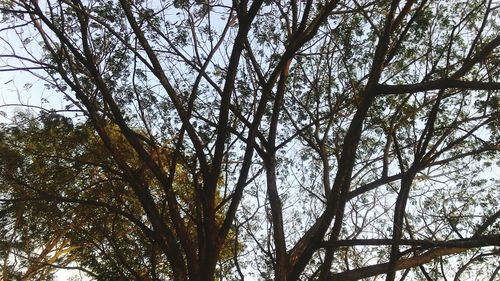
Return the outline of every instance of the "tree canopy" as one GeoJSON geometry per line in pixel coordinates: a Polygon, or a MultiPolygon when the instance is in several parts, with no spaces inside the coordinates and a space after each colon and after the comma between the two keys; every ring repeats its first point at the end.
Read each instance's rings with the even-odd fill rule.
{"type": "Polygon", "coordinates": [[[2,279],[50,280],[58,268],[73,268],[96,280],[437,280],[496,279],[500,274],[500,209],[499,205],[500,91],[500,5],[495,1],[387,1],[237,0],[233,1],[147,0],[14,0],[0,2],[1,19],[0,72],[28,72],[45,83],[45,88],[25,87],[32,100],[48,91],[58,102],[43,99],[39,103],[19,102],[27,108],[2,112],[5,117],[0,133],[0,191],[2,279]]]}

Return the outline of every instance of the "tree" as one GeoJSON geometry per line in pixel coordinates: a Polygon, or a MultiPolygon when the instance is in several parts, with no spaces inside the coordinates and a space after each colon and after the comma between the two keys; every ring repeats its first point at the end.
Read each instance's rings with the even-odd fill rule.
{"type": "MultiPolygon", "coordinates": [[[[169,269],[160,267],[167,262],[158,256],[151,242],[154,238],[139,216],[140,205],[118,171],[99,138],[90,129],[88,124],[73,125],[72,119],[50,112],[44,112],[39,118],[21,113],[16,116],[16,126],[5,129],[0,148],[0,157],[4,163],[1,176],[2,193],[12,198],[4,201],[3,210],[5,215],[3,241],[8,241],[9,248],[4,253],[5,267],[15,265],[12,259],[21,261],[18,267],[3,271],[3,279],[8,280],[17,275],[20,280],[34,280],[33,275],[39,273],[38,280],[46,280],[56,267],[64,267],[72,262],[81,265],[79,269],[94,277],[111,280],[136,278],[143,279],[147,276],[164,279],[169,269]],[[31,264],[27,269],[25,263],[31,264]]],[[[105,129],[112,140],[119,148],[121,157],[138,169],[143,169],[132,149],[120,135],[118,129],[109,124],[105,129]]],[[[178,198],[184,213],[183,218],[194,241],[194,235],[192,193],[184,192],[178,198]]],[[[191,185],[189,176],[180,164],[176,169],[177,175],[173,188],[179,190],[191,185]]],[[[221,253],[221,261],[229,260],[240,247],[231,232],[228,243],[221,253]]],[[[157,193],[159,188],[152,180],[152,175],[144,172],[145,179],[149,184],[153,193],[157,193]]],[[[157,154],[166,162],[170,153],[165,144],[157,154]]],[[[166,218],[167,225],[173,223],[166,218]]]]}
{"type": "MultiPolygon", "coordinates": [[[[148,239],[149,252],[169,266],[134,275],[137,279],[160,278],[187,280],[243,279],[245,275],[258,274],[258,278],[281,280],[328,280],[372,278],[401,279],[465,278],[468,274],[493,279],[498,275],[499,218],[497,181],[499,141],[499,66],[498,5],[493,1],[325,1],[171,1],[35,1],[2,1],[4,34],[18,36],[19,42],[4,41],[3,71],[29,71],[45,81],[48,88],[62,97],[68,106],[61,111],[75,112],[105,151],[106,162],[128,190],[117,204],[86,214],[87,234],[99,233],[94,228],[104,226],[103,235],[117,216],[127,238],[119,243],[133,248],[138,239],[148,239]],[[185,173],[189,180],[178,186],[185,173]],[[229,256],[222,253],[233,244],[229,256]]],[[[88,205],[77,191],[69,195],[77,204],[88,205]]],[[[64,201],[46,199],[36,204],[64,205],[64,201]]],[[[15,200],[19,194],[4,192],[4,202],[15,200]]],[[[107,239],[117,240],[121,234],[112,232],[107,239]]],[[[63,141],[67,136],[61,133],[53,136],[63,141]]],[[[126,267],[128,263],[117,260],[117,266],[126,267]]],[[[93,185],[88,192],[98,192],[99,188],[93,185]]],[[[74,253],[96,257],[96,253],[74,253]]],[[[87,169],[83,176],[93,176],[87,169]]]]}

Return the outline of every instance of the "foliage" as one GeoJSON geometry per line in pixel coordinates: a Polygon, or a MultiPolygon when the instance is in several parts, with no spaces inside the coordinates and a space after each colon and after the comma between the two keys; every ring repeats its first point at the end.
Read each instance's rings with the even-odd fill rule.
{"type": "Polygon", "coordinates": [[[472,276],[493,280],[498,273],[499,229],[498,189],[500,57],[498,5],[495,1],[263,1],[129,1],[0,1],[5,35],[20,40],[4,40],[3,71],[28,71],[45,81],[47,90],[64,99],[64,107],[37,120],[23,115],[2,130],[2,209],[7,214],[1,235],[36,243],[17,250],[29,256],[55,237],[64,237],[58,243],[74,248],[58,262],[65,267],[70,260],[97,279],[233,280],[251,276],[260,279],[290,280],[423,279],[466,278],[472,276]],[[19,229],[21,214],[25,214],[28,230],[19,229]]]}
{"type": "MultiPolygon", "coordinates": [[[[9,245],[2,254],[11,269],[4,273],[4,279],[11,279],[13,275],[22,280],[35,279],[31,274],[38,273],[38,280],[48,280],[54,270],[51,265],[65,266],[72,262],[80,265],[82,270],[99,279],[126,279],[156,274],[157,278],[168,276],[169,268],[162,265],[166,263],[152,245],[151,238],[142,232],[140,228],[146,228],[147,222],[137,216],[142,210],[132,191],[118,171],[103,144],[87,124],[74,125],[71,119],[48,111],[37,118],[21,112],[16,115],[16,126],[3,129],[0,153],[2,161],[1,172],[3,201],[2,210],[4,216],[2,241],[9,245]],[[9,259],[21,260],[19,266],[9,259]]],[[[138,169],[143,169],[132,149],[120,135],[116,127],[109,125],[105,128],[123,158],[138,169]]],[[[195,227],[192,220],[194,209],[191,205],[193,193],[180,193],[179,201],[185,213],[185,219],[190,231],[191,239],[195,240],[195,227]]],[[[179,166],[174,188],[183,189],[190,184],[189,174],[179,166]]],[[[233,257],[234,239],[230,237],[230,243],[221,254],[223,260],[233,257]]],[[[159,187],[152,176],[146,172],[144,176],[151,189],[158,191],[159,187]]],[[[160,151],[165,163],[171,153],[166,145],[160,151]]]]}

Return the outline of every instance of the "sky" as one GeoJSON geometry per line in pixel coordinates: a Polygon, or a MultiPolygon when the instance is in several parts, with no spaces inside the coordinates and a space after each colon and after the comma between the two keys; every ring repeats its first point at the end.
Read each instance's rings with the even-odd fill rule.
{"type": "MultiPolygon", "coordinates": [[[[63,102],[59,93],[53,93],[45,88],[43,80],[25,72],[11,71],[4,71],[0,67],[0,111],[6,113],[7,118],[0,115],[0,123],[9,122],[13,112],[17,108],[37,111],[36,107],[51,108],[63,108],[63,102]],[[29,107],[18,107],[18,105],[29,105],[29,107]]],[[[3,36],[2,39],[10,43],[13,49],[22,52],[20,41],[22,35],[7,32],[8,36],[3,36]]],[[[57,274],[57,280],[67,280],[76,275],[74,270],[60,270],[57,274]]],[[[8,53],[8,51],[0,48],[0,65],[9,64],[13,62],[1,56],[8,53]]],[[[500,174],[500,168],[495,165],[491,172],[493,176],[498,178],[500,174]]],[[[0,30],[6,26],[0,23],[0,30]]],[[[41,50],[29,50],[38,52],[41,50]]],[[[0,43],[0,47],[5,45],[0,43]]]]}

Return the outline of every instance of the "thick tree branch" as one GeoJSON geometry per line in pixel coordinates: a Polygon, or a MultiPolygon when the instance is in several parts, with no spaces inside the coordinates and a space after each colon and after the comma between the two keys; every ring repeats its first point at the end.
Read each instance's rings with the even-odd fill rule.
{"type": "MultiPolygon", "coordinates": [[[[424,253],[414,257],[397,261],[395,265],[395,270],[399,270],[411,268],[428,263],[434,259],[448,255],[456,254],[464,252],[470,248],[464,247],[453,247],[451,248],[438,248],[424,253]]],[[[332,281],[348,280],[351,281],[357,280],[386,273],[390,267],[389,263],[384,263],[347,271],[340,273],[332,273],[329,279],[332,281]]]]}
{"type": "Polygon", "coordinates": [[[479,90],[500,90],[500,82],[490,82],[470,81],[466,81],[448,78],[449,79],[442,79],[434,81],[403,85],[378,85],[376,88],[378,93],[377,95],[404,94],[447,89],[479,90]]]}
{"type": "Polygon", "coordinates": [[[460,248],[467,248],[491,246],[500,246],[500,234],[494,235],[474,236],[469,238],[452,240],[445,240],[441,241],[433,240],[405,239],[401,239],[397,241],[394,239],[363,239],[341,240],[333,242],[328,241],[324,241],[321,243],[321,247],[326,248],[330,247],[351,246],[372,246],[391,245],[396,242],[400,245],[402,245],[425,247],[460,248]]]}

